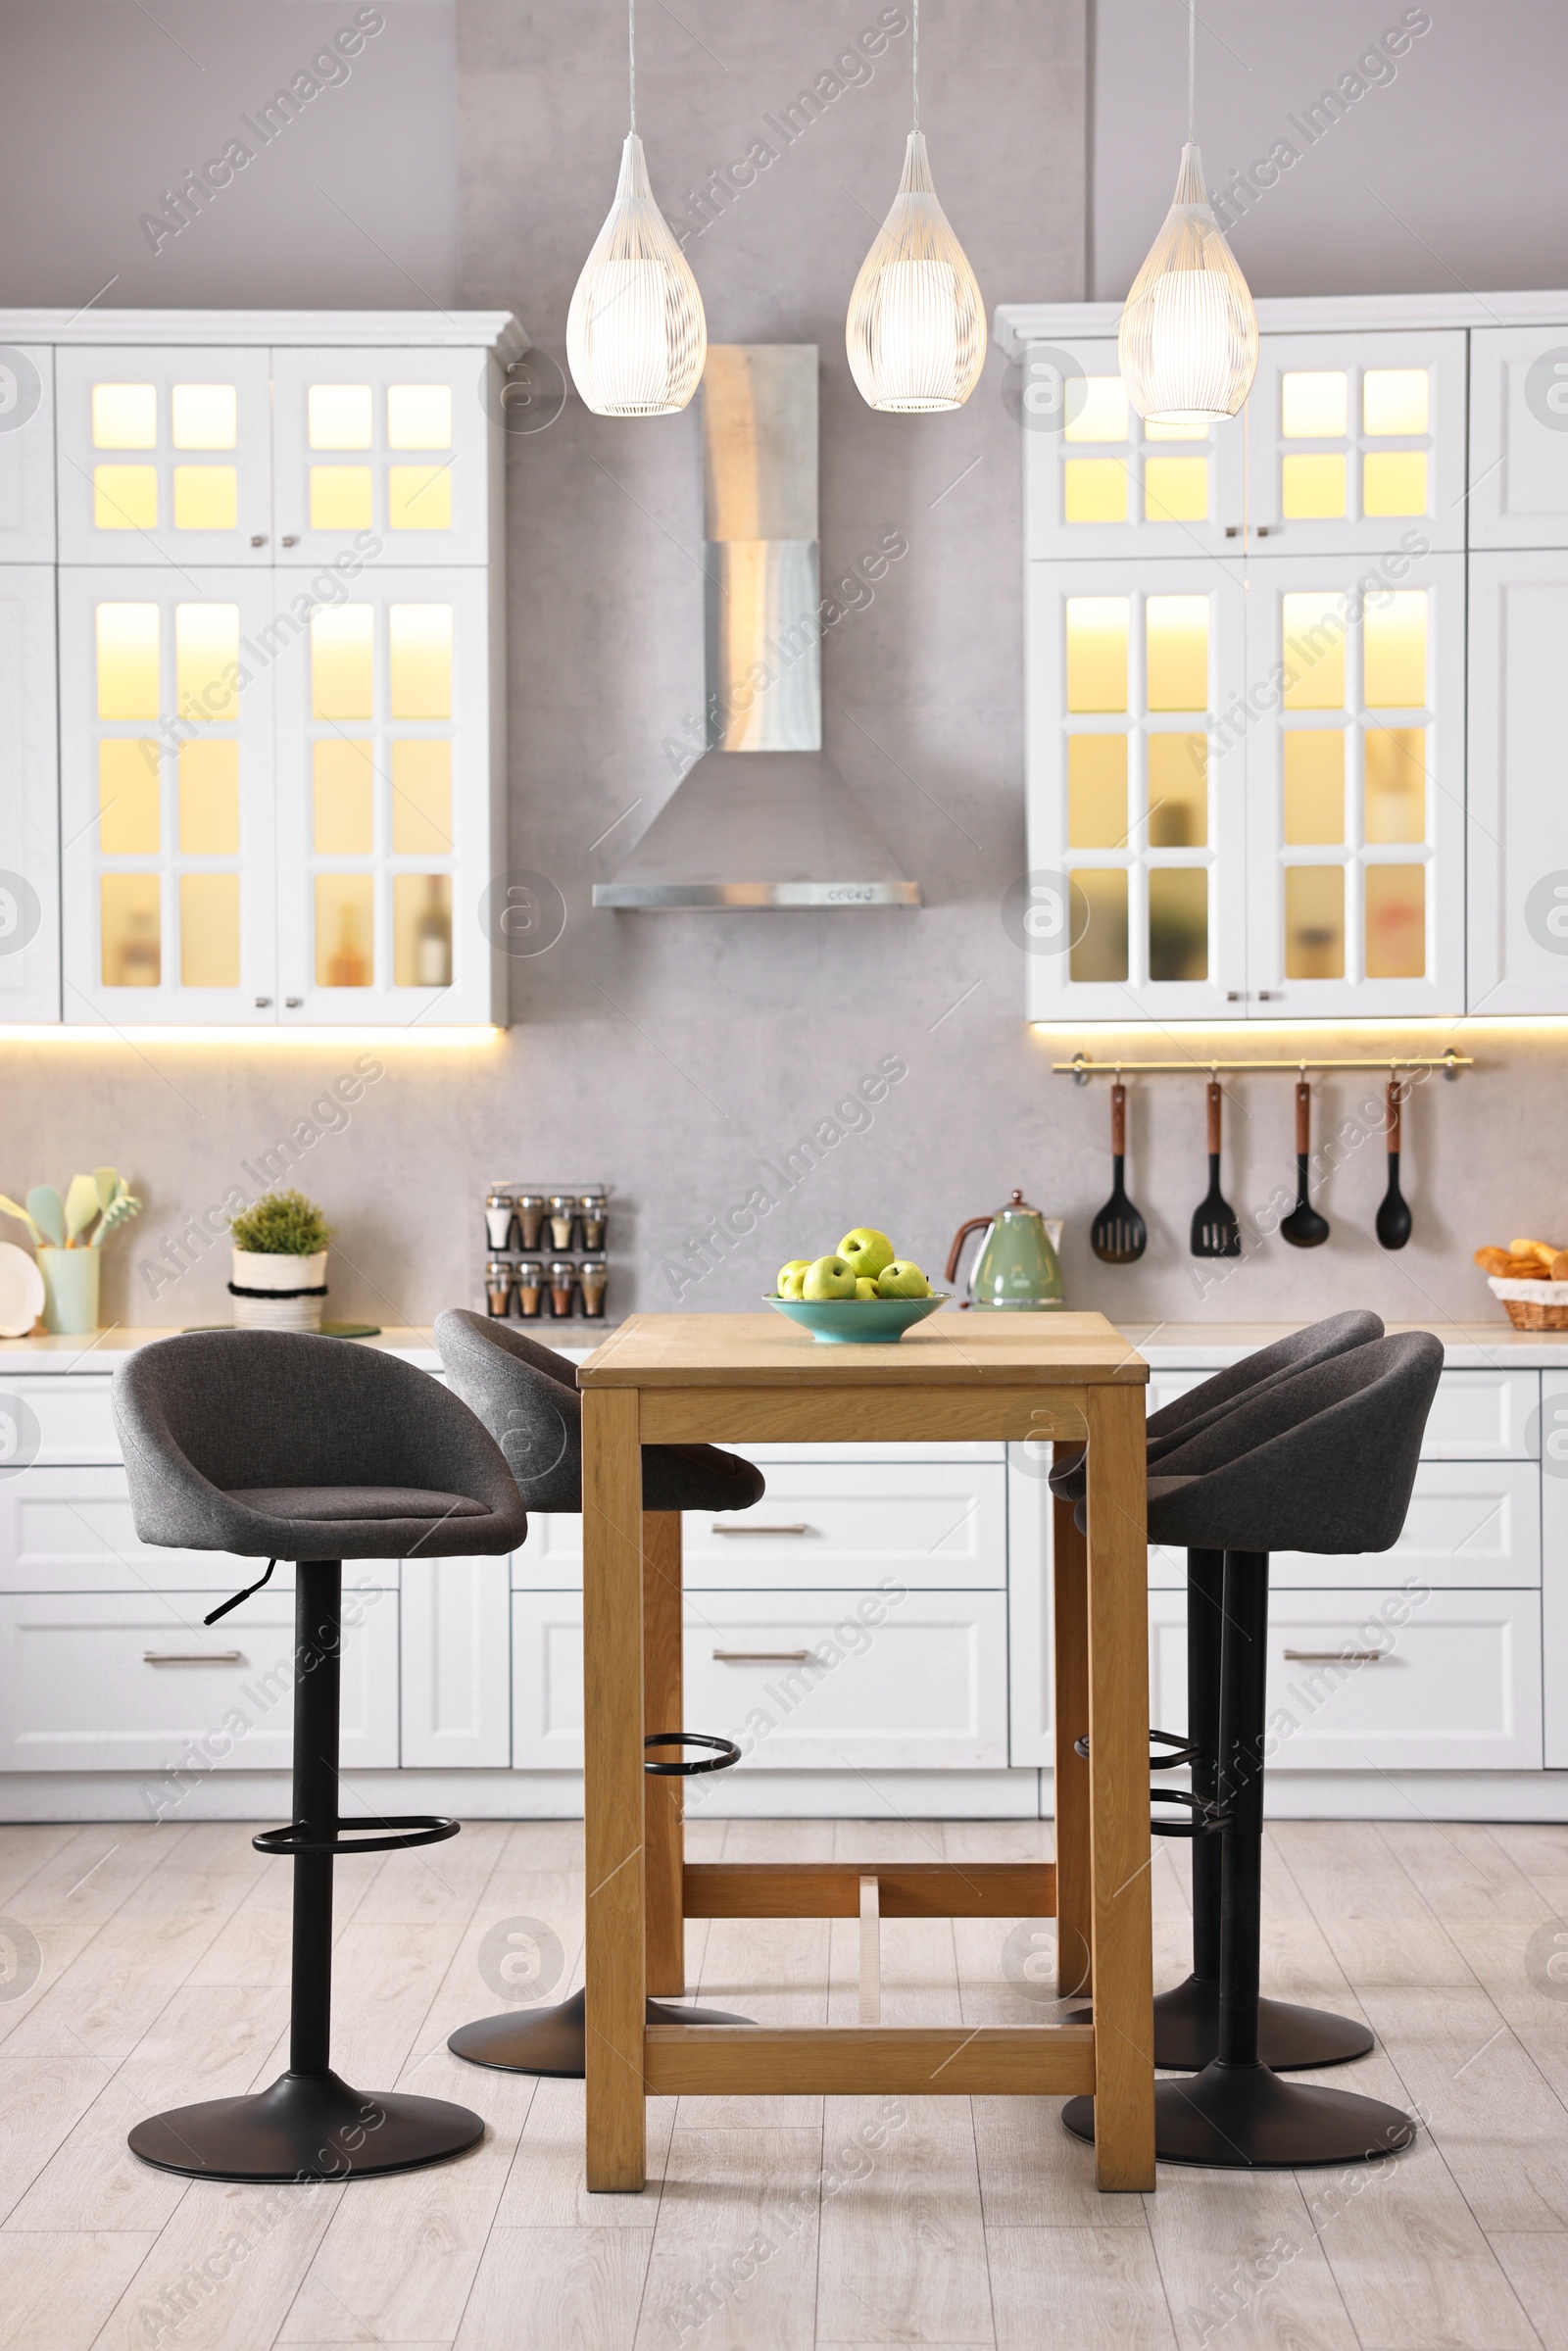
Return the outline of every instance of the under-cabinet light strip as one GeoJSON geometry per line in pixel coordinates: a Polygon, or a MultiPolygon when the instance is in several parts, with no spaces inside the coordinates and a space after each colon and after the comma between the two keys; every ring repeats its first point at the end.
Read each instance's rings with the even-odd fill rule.
{"type": "Polygon", "coordinates": [[[231,1025],[147,1025],[125,1030],[84,1023],[0,1023],[0,1046],[32,1043],[110,1046],[127,1043],[142,1051],[166,1045],[258,1045],[272,1051],[288,1047],[372,1047],[390,1050],[420,1049],[462,1050],[490,1045],[508,1033],[498,1026],[457,1026],[444,1028],[354,1026],[251,1027],[231,1025]]]}

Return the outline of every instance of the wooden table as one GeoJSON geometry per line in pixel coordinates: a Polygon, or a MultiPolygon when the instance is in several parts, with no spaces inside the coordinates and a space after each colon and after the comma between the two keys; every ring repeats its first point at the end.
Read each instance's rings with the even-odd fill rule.
{"type": "Polygon", "coordinates": [[[1096,2094],[1096,2180],[1105,2190],[1154,2186],[1149,1772],[1144,1361],[1101,1315],[940,1313],[892,1346],[824,1346],[774,1314],[634,1316],[583,1364],[587,2184],[592,2190],[640,2190],[645,2184],[645,2098],[669,2094],[1096,2094]],[[678,1780],[644,1776],[644,1732],[716,1727],[682,1724],[680,1517],[641,1513],[640,1445],[662,1444],[997,1440],[1088,1443],[1088,1542],[1060,1503],[1054,1517],[1056,1864],[803,1865],[684,1864],[678,1780]],[[880,1916],[1057,1916],[1059,1990],[1093,1992],[1093,2024],[1014,2028],[647,2027],[645,1998],[684,1989],[684,1917],[859,1917],[868,1874],[880,1916]],[[1073,1748],[1087,1731],[1088,1762],[1073,1748]]]}

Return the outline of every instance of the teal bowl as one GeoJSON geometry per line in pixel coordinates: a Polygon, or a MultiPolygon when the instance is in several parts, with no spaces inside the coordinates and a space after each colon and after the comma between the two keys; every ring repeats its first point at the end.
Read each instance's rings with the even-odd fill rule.
{"type": "Polygon", "coordinates": [[[792,1321],[809,1330],[816,1344],[894,1344],[903,1339],[906,1331],[950,1301],[952,1294],[935,1294],[918,1298],[798,1300],[769,1296],[763,1300],[792,1321]]]}

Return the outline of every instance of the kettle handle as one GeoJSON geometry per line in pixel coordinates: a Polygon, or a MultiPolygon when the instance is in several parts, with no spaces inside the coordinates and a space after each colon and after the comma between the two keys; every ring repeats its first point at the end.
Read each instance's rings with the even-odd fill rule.
{"type": "Polygon", "coordinates": [[[956,1278],[961,1249],[965,1240],[972,1233],[989,1227],[995,1220],[993,1215],[982,1215],[968,1220],[959,1226],[951,1247],[945,1273],[945,1281],[951,1284],[956,1278]]]}

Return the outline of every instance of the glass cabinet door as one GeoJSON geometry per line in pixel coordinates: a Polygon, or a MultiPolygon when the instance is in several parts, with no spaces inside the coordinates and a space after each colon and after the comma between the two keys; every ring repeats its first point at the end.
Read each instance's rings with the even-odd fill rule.
{"type": "Polygon", "coordinates": [[[269,354],[263,349],[63,349],[57,355],[59,546],[62,564],[269,565],[272,561],[269,354]]]}
{"type": "Polygon", "coordinates": [[[1118,371],[1116,341],[1096,339],[1061,345],[1031,344],[1023,352],[1019,392],[1023,443],[1027,556],[1031,558],[1107,558],[1131,555],[1180,558],[1237,550],[1243,519],[1243,423],[1237,418],[1214,426],[1145,423],[1132,408],[1118,371]]]}
{"type": "Polygon", "coordinates": [[[59,809],[58,803],[55,576],[51,567],[32,563],[0,566],[0,1021],[54,1022],[60,1018],[59,933],[59,809]]]}
{"type": "Polygon", "coordinates": [[[387,564],[475,564],[489,562],[493,519],[498,519],[501,482],[499,409],[486,397],[493,362],[483,350],[276,349],[273,353],[278,561],[319,566],[354,549],[365,561],[387,564]]]}
{"type": "Polygon", "coordinates": [[[1386,558],[1377,565],[1344,558],[1258,558],[1250,567],[1245,730],[1249,843],[1249,986],[1278,1017],[1435,1015],[1464,1010],[1464,558],[1386,558]]]}
{"type": "Polygon", "coordinates": [[[1004,920],[1027,962],[1029,1014],[1032,1019],[1239,1018],[1246,1015],[1245,751],[1222,721],[1241,700],[1245,679],[1245,603],[1238,566],[1203,561],[1157,565],[1031,563],[1027,580],[1029,824],[1027,875],[1004,902],[1004,920]]]}
{"type": "Polygon", "coordinates": [[[1568,326],[1475,328],[1470,335],[1470,460],[1469,535],[1472,548],[1568,548],[1568,326]]]}
{"type": "Polygon", "coordinates": [[[60,575],[61,780],[65,1019],[126,1026],[186,1022],[270,1024],[274,1019],[272,686],[268,581],[248,571],[196,572],[161,567],[138,570],[63,569],[60,575]]]}
{"type": "Polygon", "coordinates": [[[50,346],[0,346],[0,563],[51,563],[56,554],[54,406],[54,352],[50,346]]]}
{"type": "Polygon", "coordinates": [[[1396,546],[1413,528],[1433,551],[1464,549],[1466,334],[1457,329],[1434,332],[1265,334],[1247,410],[1250,522],[1270,553],[1354,552],[1396,546]]]}
{"type": "Polygon", "coordinates": [[[481,926],[491,870],[489,606],[483,574],[456,570],[364,573],[336,601],[315,603],[303,592],[288,609],[298,624],[277,668],[279,963],[283,1021],[481,1024],[492,1019],[492,946],[481,926]]]}

